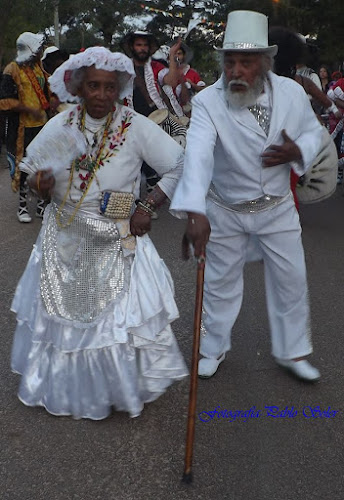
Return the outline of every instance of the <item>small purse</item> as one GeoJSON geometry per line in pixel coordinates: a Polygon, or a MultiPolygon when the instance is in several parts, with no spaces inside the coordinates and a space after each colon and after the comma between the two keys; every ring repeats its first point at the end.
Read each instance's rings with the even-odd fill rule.
{"type": "Polygon", "coordinates": [[[135,198],[133,193],[129,192],[103,191],[102,194],[100,204],[100,213],[106,217],[113,219],[126,219],[130,217],[135,198]]]}

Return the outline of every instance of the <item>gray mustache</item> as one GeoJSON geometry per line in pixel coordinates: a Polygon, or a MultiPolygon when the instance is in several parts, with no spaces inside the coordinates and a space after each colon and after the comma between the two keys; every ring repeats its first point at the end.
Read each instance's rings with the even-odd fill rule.
{"type": "Polygon", "coordinates": [[[228,87],[232,87],[234,85],[241,85],[247,88],[249,88],[249,84],[247,82],[240,80],[231,80],[228,85],[230,86],[228,87]]]}

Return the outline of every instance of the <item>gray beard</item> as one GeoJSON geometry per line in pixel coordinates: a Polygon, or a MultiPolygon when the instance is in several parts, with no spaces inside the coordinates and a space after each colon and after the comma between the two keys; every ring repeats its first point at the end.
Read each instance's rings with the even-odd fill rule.
{"type": "Polygon", "coordinates": [[[236,109],[252,106],[256,103],[259,96],[263,92],[264,86],[265,74],[257,77],[255,81],[250,88],[247,83],[239,80],[232,81],[229,83],[226,82],[224,75],[223,76],[226,99],[230,106],[236,109]],[[234,92],[231,90],[231,86],[234,82],[245,86],[247,90],[243,92],[234,92]]]}

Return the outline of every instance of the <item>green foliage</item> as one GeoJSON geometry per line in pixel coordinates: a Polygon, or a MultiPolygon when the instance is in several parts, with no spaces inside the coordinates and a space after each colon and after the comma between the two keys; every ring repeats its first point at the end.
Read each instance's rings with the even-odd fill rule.
{"type": "MultiPolygon", "coordinates": [[[[110,48],[116,47],[117,42],[121,38],[128,27],[125,21],[125,16],[130,16],[134,17],[142,14],[142,8],[137,0],[88,0],[83,4],[88,8],[83,10],[83,19],[85,23],[92,25],[92,29],[98,32],[102,39],[104,45],[110,48]]],[[[78,24],[78,16],[76,16],[74,20],[74,25],[78,24]]],[[[68,24],[71,25],[71,20],[68,24]]]]}
{"type": "Polygon", "coordinates": [[[60,45],[74,52],[83,47],[99,43],[118,50],[118,42],[124,34],[135,26],[133,22],[129,23],[128,19],[151,18],[145,28],[153,32],[162,43],[184,33],[190,19],[196,15],[208,21],[208,25],[200,25],[191,32],[186,41],[194,48],[195,54],[193,65],[202,73],[212,75],[216,68],[217,62],[211,46],[222,44],[223,27],[219,24],[226,21],[228,12],[237,9],[255,10],[268,15],[270,24],[287,26],[305,34],[310,34],[316,38],[320,51],[318,60],[336,66],[344,59],[344,37],[342,37],[342,28],[344,9],[343,0],[179,0],[21,0],[2,0],[2,14],[0,20],[0,58],[9,58],[13,56],[15,40],[22,31],[36,31],[49,29],[54,24],[54,6],[58,2],[60,22],[64,27],[60,45]],[[142,5],[164,11],[171,15],[143,10],[142,5]]]}
{"type": "Polygon", "coordinates": [[[15,41],[20,34],[25,31],[35,31],[39,29],[39,22],[37,22],[36,14],[40,7],[40,0],[31,0],[30,3],[25,0],[2,0],[1,5],[0,28],[0,67],[2,62],[7,63],[13,56],[15,52],[15,41]]]}

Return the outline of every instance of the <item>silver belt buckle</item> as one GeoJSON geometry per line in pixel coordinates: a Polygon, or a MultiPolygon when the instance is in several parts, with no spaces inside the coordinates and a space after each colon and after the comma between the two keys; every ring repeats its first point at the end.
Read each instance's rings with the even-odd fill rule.
{"type": "Polygon", "coordinates": [[[217,204],[228,210],[240,213],[253,213],[265,210],[277,205],[279,203],[286,197],[276,196],[266,194],[260,197],[253,200],[249,200],[241,203],[235,204],[228,203],[221,198],[217,192],[215,187],[212,183],[209,190],[209,197],[217,204]]]}

